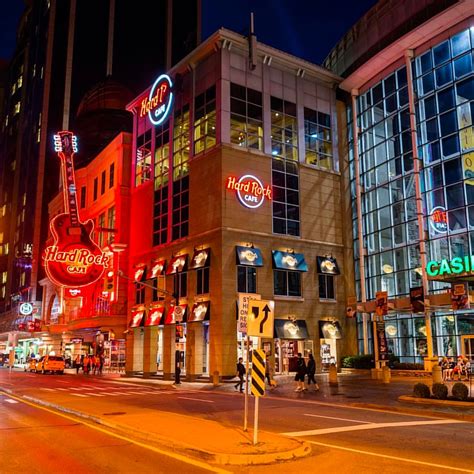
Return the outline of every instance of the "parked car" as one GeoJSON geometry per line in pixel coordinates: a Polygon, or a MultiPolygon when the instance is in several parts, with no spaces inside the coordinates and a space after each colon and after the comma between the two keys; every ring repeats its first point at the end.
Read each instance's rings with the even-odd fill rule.
{"type": "Polygon", "coordinates": [[[9,355],[7,354],[0,353],[0,366],[8,365],[9,357],[9,355]]]}
{"type": "Polygon", "coordinates": [[[48,355],[44,356],[36,363],[35,370],[36,373],[41,372],[39,373],[45,374],[46,372],[62,374],[64,373],[65,363],[63,357],[57,356],[52,356],[48,355]]]}
{"type": "Polygon", "coordinates": [[[24,367],[25,372],[27,371],[32,372],[36,372],[36,366],[39,361],[38,360],[34,358],[30,358],[24,367]]]}

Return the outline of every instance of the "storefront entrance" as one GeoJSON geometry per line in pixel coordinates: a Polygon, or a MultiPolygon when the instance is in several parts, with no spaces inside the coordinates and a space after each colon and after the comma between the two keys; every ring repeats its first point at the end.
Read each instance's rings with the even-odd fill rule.
{"type": "Polygon", "coordinates": [[[474,335],[470,336],[462,336],[462,341],[463,355],[472,363],[470,364],[474,363],[474,335]]]}

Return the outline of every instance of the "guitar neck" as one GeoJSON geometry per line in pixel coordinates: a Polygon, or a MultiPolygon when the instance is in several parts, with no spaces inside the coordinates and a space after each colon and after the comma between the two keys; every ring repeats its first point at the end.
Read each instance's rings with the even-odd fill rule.
{"type": "Polygon", "coordinates": [[[69,153],[63,153],[64,158],[63,163],[63,177],[64,189],[65,207],[65,211],[70,214],[71,222],[73,226],[79,226],[80,223],[78,214],[74,172],[73,159],[73,154],[69,153]]]}

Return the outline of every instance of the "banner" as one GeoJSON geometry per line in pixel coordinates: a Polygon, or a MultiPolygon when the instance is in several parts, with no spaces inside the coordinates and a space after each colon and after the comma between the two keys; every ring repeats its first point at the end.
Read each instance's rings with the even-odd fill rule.
{"type": "Polygon", "coordinates": [[[410,302],[412,307],[412,311],[415,313],[424,313],[425,309],[424,300],[424,294],[423,287],[412,287],[414,288],[410,288],[410,302]]]}
{"type": "Polygon", "coordinates": [[[377,339],[378,345],[379,360],[388,360],[389,356],[388,352],[388,348],[385,331],[385,322],[378,321],[376,324],[377,339]]]}
{"type": "Polygon", "coordinates": [[[462,310],[470,308],[469,302],[468,291],[466,284],[453,284],[451,290],[451,305],[453,310],[462,310]]]}
{"type": "Polygon", "coordinates": [[[388,293],[385,291],[380,291],[376,293],[376,303],[375,314],[380,317],[387,315],[388,311],[388,293]]]}

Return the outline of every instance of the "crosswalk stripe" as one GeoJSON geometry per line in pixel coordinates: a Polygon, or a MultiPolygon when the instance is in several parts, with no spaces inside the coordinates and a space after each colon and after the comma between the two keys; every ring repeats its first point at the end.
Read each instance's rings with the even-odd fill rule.
{"type": "Polygon", "coordinates": [[[19,403],[18,401],[11,399],[6,398],[4,401],[11,404],[15,404],[19,403]]]}

